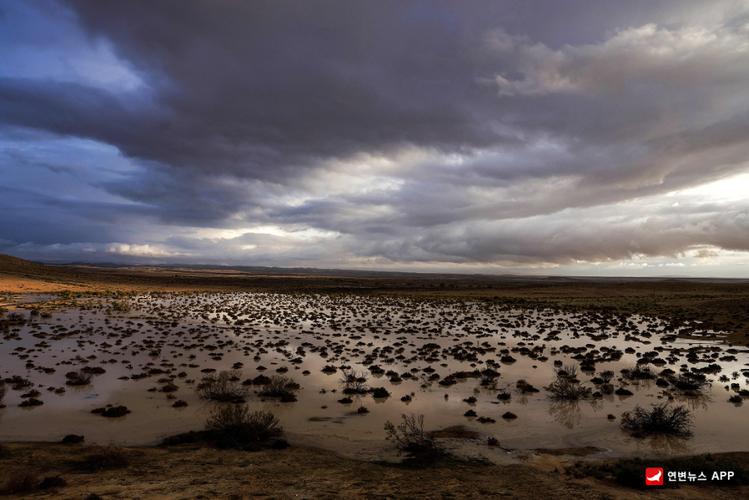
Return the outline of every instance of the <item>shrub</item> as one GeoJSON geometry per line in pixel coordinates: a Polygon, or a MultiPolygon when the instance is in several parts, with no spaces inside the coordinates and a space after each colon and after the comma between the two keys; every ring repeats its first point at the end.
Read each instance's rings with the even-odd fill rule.
{"type": "Polygon", "coordinates": [[[634,368],[628,369],[623,369],[621,372],[624,377],[629,380],[651,380],[656,378],[656,376],[649,367],[637,364],[634,368]]]}
{"type": "Polygon", "coordinates": [[[703,374],[685,373],[671,379],[670,381],[674,388],[686,395],[699,395],[703,389],[707,388],[708,382],[703,374]]]}
{"type": "Polygon", "coordinates": [[[0,408],[4,407],[2,403],[6,393],[6,389],[5,384],[1,379],[0,382],[0,408]]]}
{"type": "Polygon", "coordinates": [[[130,303],[123,301],[119,300],[111,302],[111,311],[113,312],[126,313],[131,311],[130,303]]]}
{"type": "Polygon", "coordinates": [[[635,437],[644,437],[652,435],[667,435],[685,438],[691,436],[692,417],[690,411],[684,406],[669,407],[666,403],[652,406],[649,411],[638,406],[631,412],[627,412],[622,415],[621,428],[635,437]]]}
{"type": "Polygon", "coordinates": [[[11,324],[23,324],[27,321],[24,315],[18,312],[9,312],[6,317],[6,321],[11,324]]]}
{"type": "Polygon", "coordinates": [[[295,391],[297,391],[300,386],[291,378],[284,376],[272,376],[270,380],[259,393],[261,396],[268,397],[281,398],[281,401],[286,402],[296,401],[295,391]]]}
{"type": "Polygon", "coordinates": [[[366,394],[369,390],[366,383],[367,379],[366,375],[363,373],[358,373],[352,370],[344,370],[341,382],[344,387],[342,392],[345,394],[366,394]]]}
{"type": "Polygon", "coordinates": [[[270,439],[281,435],[282,431],[279,420],[269,411],[251,411],[247,405],[240,404],[221,405],[213,410],[206,423],[207,437],[215,442],[219,448],[246,449],[258,449],[270,439]]]}
{"type": "Polygon", "coordinates": [[[66,373],[66,385],[71,386],[84,386],[90,384],[93,375],[83,370],[73,371],[66,373]]]}
{"type": "Polygon", "coordinates": [[[570,365],[557,369],[556,374],[556,379],[546,388],[550,393],[550,399],[557,400],[573,401],[590,397],[592,393],[591,389],[580,384],[576,377],[577,370],[574,365],[570,365]]]}
{"type": "Polygon", "coordinates": [[[403,414],[401,423],[396,426],[388,420],[385,424],[385,430],[387,434],[387,439],[393,442],[400,453],[404,453],[408,454],[410,458],[422,460],[433,460],[444,453],[432,437],[424,431],[424,416],[415,414],[407,415],[403,414]]]}
{"type": "Polygon", "coordinates": [[[390,392],[384,387],[377,387],[371,389],[372,396],[375,398],[380,398],[380,399],[389,397],[390,396],[390,392]]]}
{"type": "Polygon", "coordinates": [[[223,371],[217,374],[206,376],[200,383],[197,388],[198,396],[203,399],[222,402],[243,403],[249,392],[249,390],[240,383],[238,374],[234,372],[223,371]]]}

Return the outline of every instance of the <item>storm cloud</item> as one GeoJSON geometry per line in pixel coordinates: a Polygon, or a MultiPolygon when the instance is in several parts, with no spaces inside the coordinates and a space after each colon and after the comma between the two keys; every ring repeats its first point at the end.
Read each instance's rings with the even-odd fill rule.
{"type": "Polygon", "coordinates": [[[0,210],[0,251],[47,260],[174,262],[450,270],[636,273],[678,265],[684,274],[737,274],[749,258],[749,1],[628,1],[383,1],[61,1],[5,2],[0,9],[0,56],[9,63],[0,72],[0,210]]]}

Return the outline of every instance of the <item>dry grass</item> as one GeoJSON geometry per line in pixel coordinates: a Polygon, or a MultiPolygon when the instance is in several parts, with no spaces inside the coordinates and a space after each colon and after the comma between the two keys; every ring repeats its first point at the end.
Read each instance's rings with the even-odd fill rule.
{"type": "Polygon", "coordinates": [[[200,382],[197,388],[198,395],[202,399],[220,402],[243,403],[246,399],[249,393],[249,389],[241,384],[240,380],[240,376],[238,372],[223,371],[219,373],[207,376],[200,382]]]}
{"type": "Polygon", "coordinates": [[[638,405],[632,412],[627,412],[622,415],[621,428],[635,437],[645,437],[655,435],[665,435],[685,438],[691,436],[692,416],[690,411],[684,406],[671,407],[666,404],[653,405],[648,411],[638,405]]]}

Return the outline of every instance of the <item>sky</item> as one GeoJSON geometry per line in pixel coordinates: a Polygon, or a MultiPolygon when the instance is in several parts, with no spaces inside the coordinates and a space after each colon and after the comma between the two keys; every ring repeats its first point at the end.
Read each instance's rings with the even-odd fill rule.
{"type": "Polygon", "coordinates": [[[526,0],[228,1],[0,0],[0,252],[40,261],[161,264],[174,263],[516,274],[749,277],[749,0],[526,0]]]}

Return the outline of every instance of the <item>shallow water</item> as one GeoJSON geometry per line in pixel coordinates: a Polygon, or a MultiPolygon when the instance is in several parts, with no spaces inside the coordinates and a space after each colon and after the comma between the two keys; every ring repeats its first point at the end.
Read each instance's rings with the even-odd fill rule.
{"type": "MultiPolygon", "coordinates": [[[[250,406],[272,410],[280,419],[291,442],[314,445],[369,459],[389,453],[383,426],[387,420],[397,421],[403,413],[424,414],[427,429],[463,425],[499,439],[503,447],[519,450],[590,446],[604,448],[607,454],[719,452],[749,450],[749,433],[745,432],[748,405],[728,403],[728,397],[748,387],[749,353],[745,348],[732,349],[698,327],[680,331],[657,319],[512,308],[498,303],[377,297],[237,293],[188,295],[144,295],[116,302],[129,305],[129,312],[111,310],[112,302],[99,299],[52,312],[51,318],[36,317],[0,336],[0,377],[22,376],[36,386],[13,391],[6,383],[5,409],[0,409],[0,440],[56,440],[69,433],[84,434],[88,443],[151,444],[170,434],[201,428],[214,403],[199,400],[194,389],[206,369],[229,370],[237,362],[242,380],[262,374],[273,376],[279,368],[301,385],[296,402],[282,403],[251,394],[250,406]],[[630,438],[618,427],[622,412],[670,400],[693,409],[694,423],[692,439],[651,440],[630,438]],[[596,388],[589,379],[607,369],[616,372],[612,385],[633,391],[633,396],[608,395],[575,403],[553,402],[544,388],[555,378],[555,362],[578,363],[586,356],[594,360],[594,371],[577,371],[582,384],[596,388]],[[677,371],[719,364],[720,372],[706,374],[711,383],[699,398],[684,396],[672,387],[660,388],[654,380],[630,381],[619,370],[634,367],[644,356],[656,364],[642,363],[657,374],[666,367],[677,371]],[[386,387],[391,396],[377,400],[368,394],[341,405],[342,371],[322,373],[323,366],[346,367],[367,374],[369,387],[386,387]],[[492,385],[480,386],[481,378],[467,377],[448,387],[438,383],[451,373],[491,368],[501,374],[492,385]],[[84,387],[65,386],[65,373],[85,366],[103,367],[106,371],[84,387]],[[91,414],[91,410],[109,404],[125,405],[133,412],[125,417],[110,419],[91,414]],[[44,405],[19,409],[23,395],[36,388],[44,405]],[[369,372],[373,365],[399,374],[400,382],[369,372]],[[515,385],[522,378],[540,390],[522,395],[515,385]],[[172,396],[158,391],[169,379],[179,388],[172,396]],[[496,422],[484,423],[463,415],[469,409],[496,422]],[[500,390],[512,393],[509,402],[496,399],[500,390]],[[188,402],[185,408],[172,408],[174,398],[188,402]],[[500,418],[507,410],[519,416],[514,421],[500,418]],[[361,405],[370,411],[363,416],[355,412],[361,405]],[[133,380],[151,369],[152,375],[133,380]],[[475,396],[473,405],[463,400],[475,396]],[[689,340],[676,336],[689,333],[689,340]],[[400,400],[410,394],[411,402],[400,400]]],[[[474,443],[482,455],[501,454],[484,446],[485,439],[474,443]]]]}

